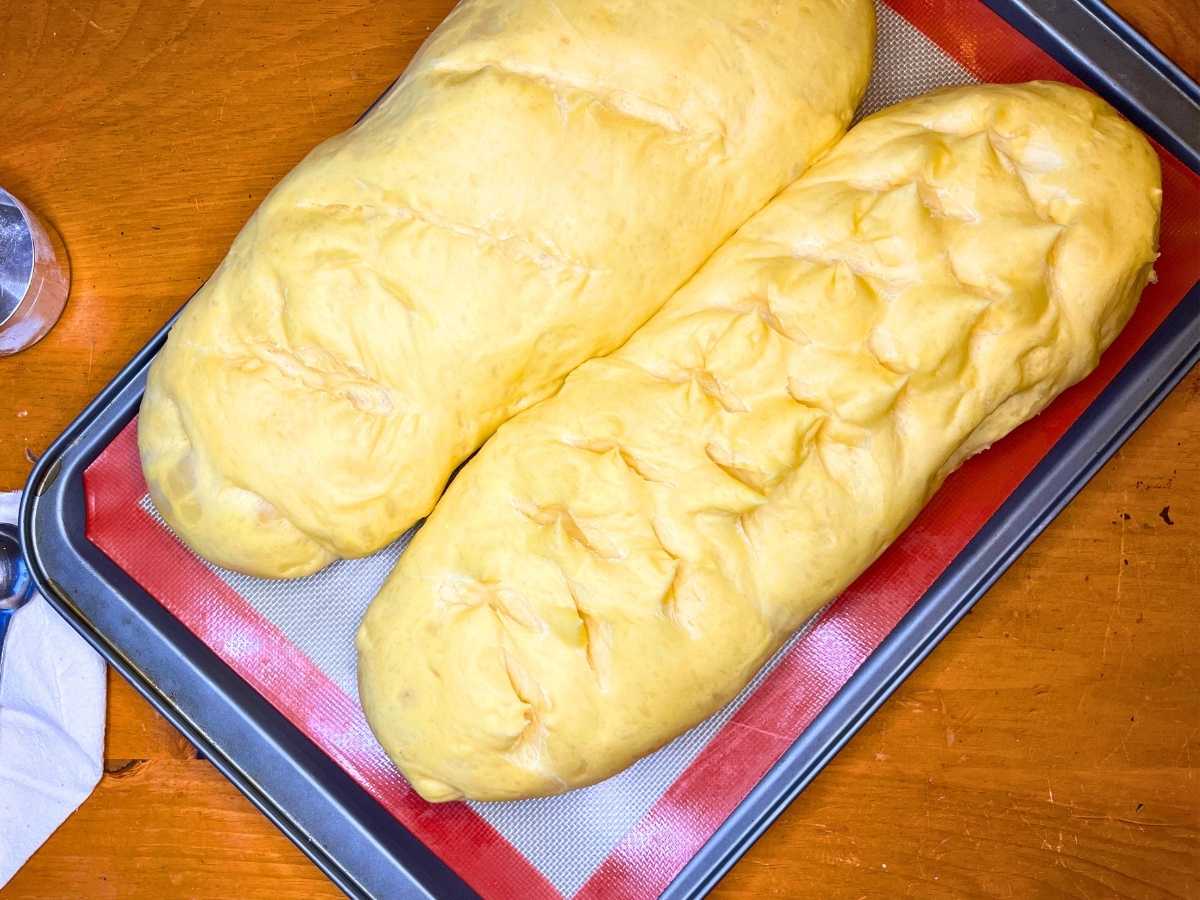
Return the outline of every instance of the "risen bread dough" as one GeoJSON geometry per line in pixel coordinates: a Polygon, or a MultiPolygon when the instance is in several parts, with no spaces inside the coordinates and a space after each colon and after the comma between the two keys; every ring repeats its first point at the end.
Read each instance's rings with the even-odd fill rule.
{"type": "Polygon", "coordinates": [[[1133,310],[1155,258],[1160,193],[1157,157],[1140,134],[1093,95],[1061,84],[948,89],[869,117],[747,225],[616,354],[581,365],[556,396],[505,424],[456,478],[370,608],[358,636],[363,707],[381,743],[422,795],[431,800],[516,798],[553,793],[601,780],[694,725],[733,697],[797,626],[851,582],[905,527],[952,469],[1041,410],[1058,393],[1087,374],[1133,310]]]}
{"type": "Polygon", "coordinates": [[[187,307],[152,369],[138,427],[143,466],[156,508],[189,545],[213,562],[253,574],[286,578],[312,572],[338,557],[366,555],[391,541],[430,510],[452,470],[506,418],[552,393],[572,367],[616,348],[665,301],[724,239],[841,135],[868,80],[874,23],[871,0],[466,0],[435,32],[392,92],[360,125],[320,146],[273,191],[239,235],[221,267],[187,307]]]}

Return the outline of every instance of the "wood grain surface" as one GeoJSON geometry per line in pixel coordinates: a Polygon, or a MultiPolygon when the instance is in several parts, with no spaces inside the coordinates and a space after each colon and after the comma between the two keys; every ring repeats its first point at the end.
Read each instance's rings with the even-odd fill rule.
{"type": "MultiPolygon", "coordinates": [[[[724,880],[717,894],[726,897],[1200,897],[1200,777],[1200,373],[1194,372],[724,880]]],[[[453,0],[371,3],[364,0],[76,0],[14,0],[0,7],[0,182],[53,222],[65,236],[75,269],[71,299],[61,323],[41,345],[0,362],[0,489],[20,488],[34,458],[206,277],[265,192],[319,140],[348,126],[392,79],[453,0]]],[[[97,790],[9,884],[4,897],[198,897],[281,898],[337,895],[323,876],[126,684],[113,676],[110,686],[105,776],[97,790]]],[[[1200,76],[1200,5],[1193,0],[1122,0],[1113,5],[1194,76],[1200,76]]]]}

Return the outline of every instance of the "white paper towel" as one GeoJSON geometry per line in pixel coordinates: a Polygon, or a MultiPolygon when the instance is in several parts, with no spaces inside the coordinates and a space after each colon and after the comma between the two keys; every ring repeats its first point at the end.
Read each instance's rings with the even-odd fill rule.
{"type": "MultiPolygon", "coordinates": [[[[31,855],[89,795],[101,777],[105,710],[105,673],[103,660],[53,609],[41,595],[37,594],[12,616],[0,658],[0,889],[4,886],[31,855]]],[[[20,493],[0,493],[0,521],[15,522],[20,493]]]]}

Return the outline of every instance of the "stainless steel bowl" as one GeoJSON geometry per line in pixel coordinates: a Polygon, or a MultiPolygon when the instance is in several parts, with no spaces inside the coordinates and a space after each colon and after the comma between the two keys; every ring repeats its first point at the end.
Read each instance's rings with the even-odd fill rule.
{"type": "Polygon", "coordinates": [[[57,233],[8,192],[0,188],[0,356],[15,353],[39,341],[60,317],[69,292],[70,276],[69,258],[62,241],[57,233]]]}

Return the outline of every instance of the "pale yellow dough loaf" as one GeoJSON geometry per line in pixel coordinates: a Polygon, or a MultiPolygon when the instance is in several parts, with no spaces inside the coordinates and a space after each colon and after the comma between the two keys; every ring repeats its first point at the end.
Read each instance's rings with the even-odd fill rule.
{"type": "Polygon", "coordinates": [[[431,509],[452,470],[505,419],[550,394],[579,362],[612,351],[659,308],[726,238],[843,133],[868,79],[874,31],[871,0],[465,0],[432,36],[392,92],[360,125],[318,147],[271,193],[237,238],[221,267],[187,307],[151,371],[138,429],[142,460],[152,499],[166,520],[193,549],[220,565],[263,576],[290,577],[309,573],[338,558],[365,555],[389,543],[431,509]]]}
{"type": "Polygon", "coordinates": [[[432,800],[517,798],[555,793],[605,778],[704,719],[733,697],[795,628],[861,573],[913,518],[951,470],[1032,416],[1091,370],[1136,305],[1155,258],[1160,194],[1157,158],[1143,137],[1095,96],[1060,84],[955,88],[899,105],[867,119],[747,225],[618,352],[577,368],[557,395],[505,424],[456,478],[367,613],[358,637],[361,698],[382,745],[422,795],[432,800]]]}

